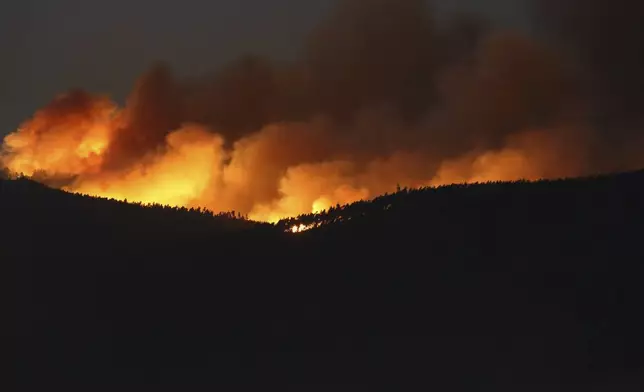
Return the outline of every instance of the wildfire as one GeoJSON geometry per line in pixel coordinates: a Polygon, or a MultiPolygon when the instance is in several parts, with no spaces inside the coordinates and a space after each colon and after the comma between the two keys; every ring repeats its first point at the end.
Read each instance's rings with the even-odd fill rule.
{"type": "MultiPolygon", "coordinates": [[[[200,124],[187,124],[167,134],[163,143],[148,151],[127,167],[114,170],[104,167],[104,163],[113,151],[115,137],[124,127],[125,112],[114,104],[101,98],[72,94],[60,97],[4,139],[1,163],[11,171],[46,180],[50,178],[71,178],[64,190],[84,194],[138,202],[191,207],[205,207],[215,211],[237,211],[247,214],[250,219],[275,223],[282,219],[308,213],[320,213],[338,204],[345,204],[374,197],[379,193],[395,190],[400,177],[409,177],[410,173],[397,168],[416,167],[402,158],[386,160],[379,159],[360,171],[355,162],[344,160],[320,161],[316,154],[304,150],[319,142],[315,133],[300,125],[278,124],[266,127],[227,148],[223,137],[200,124]]],[[[442,163],[435,175],[416,176],[415,185],[442,185],[457,182],[471,182],[496,180],[535,179],[546,173],[547,161],[550,140],[541,132],[531,132],[510,140],[506,149],[467,154],[442,163]]],[[[289,230],[294,233],[310,230],[313,226],[297,225],[289,230]]]]}
{"type": "Polygon", "coordinates": [[[303,224],[299,224],[297,225],[293,225],[288,231],[295,234],[300,233],[313,229],[318,226],[311,224],[307,225],[303,224]]]}
{"type": "MultiPolygon", "coordinates": [[[[582,160],[576,154],[582,147],[566,124],[538,130],[528,127],[536,117],[542,123],[560,124],[565,99],[559,96],[560,70],[547,51],[529,41],[516,37],[495,36],[483,41],[474,61],[451,69],[439,90],[445,102],[438,113],[428,112],[435,121],[411,125],[394,114],[376,108],[353,109],[349,123],[335,120],[326,104],[312,110],[303,121],[298,104],[291,108],[274,108],[268,98],[260,105],[260,88],[268,71],[260,66],[244,63],[224,79],[235,87],[205,85],[183,85],[164,70],[154,69],[138,81],[124,108],[106,98],[76,91],[59,96],[4,139],[0,153],[0,166],[72,192],[136,202],[204,208],[217,212],[236,211],[254,220],[275,223],[285,218],[314,213],[395,191],[399,185],[410,187],[499,180],[535,179],[579,174],[582,160]],[[472,133],[471,139],[458,132],[466,130],[472,133]]],[[[281,92],[286,96],[301,94],[299,82],[281,92]]],[[[346,88],[377,85],[379,80],[346,88]]],[[[374,77],[380,78],[397,76],[378,72],[374,77]]],[[[297,226],[290,231],[301,232],[310,228],[297,226]]],[[[400,80],[401,88],[409,84],[406,77],[400,80]]],[[[362,99],[370,96],[350,95],[362,99]]]]}
{"type": "MultiPolygon", "coordinates": [[[[178,78],[165,66],[154,66],[139,79],[122,107],[106,97],[75,91],[59,96],[5,138],[0,151],[0,166],[72,192],[136,202],[206,208],[215,212],[233,211],[258,221],[275,222],[294,216],[322,212],[334,207],[393,192],[399,187],[435,186],[455,183],[547,178],[583,174],[585,170],[588,134],[585,93],[570,61],[548,45],[517,32],[489,29],[469,29],[468,25],[435,23],[424,1],[383,0],[375,2],[355,1],[343,2],[312,33],[301,56],[284,65],[257,56],[242,59],[204,77],[178,78]]],[[[297,225],[290,231],[301,232],[310,228],[297,225]]]]}
{"type": "Polygon", "coordinates": [[[109,145],[110,138],[116,122],[116,107],[110,102],[100,98],[95,98],[86,101],[85,95],[78,93],[72,93],[55,99],[47,109],[39,112],[19,129],[5,137],[3,145],[2,164],[12,171],[30,176],[42,171],[51,176],[61,176],[92,172],[98,169],[102,162],[102,157],[109,145]]]}

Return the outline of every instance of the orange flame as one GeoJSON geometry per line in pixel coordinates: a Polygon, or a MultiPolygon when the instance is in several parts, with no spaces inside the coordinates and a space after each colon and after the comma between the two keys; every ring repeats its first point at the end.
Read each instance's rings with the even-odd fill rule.
{"type": "Polygon", "coordinates": [[[290,228],[290,232],[295,234],[300,233],[314,229],[317,226],[312,224],[308,225],[302,224],[298,224],[300,225],[294,225],[290,228]]]}
{"type": "Polygon", "coordinates": [[[314,31],[301,56],[284,66],[251,55],[203,78],[178,79],[165,65],[155,66],[138,80],[123,109],[109,99],[75,91],[58,97],[5,139],[0,152],[0,166],[73,192],[139,202],[206,208],[215,211],[235,211],[255,220],[275,222],[288,217],[317,212],[406,187],[500,180],[534,179],[582,174],[585,147],[579,144],[593,135],[575,129],[589,120],[579,76],[567,57],[535,40],[515,32],[436,24],[425,10],[425,1],[389,1],[345,3],[314,31]],[[545,129],[531,129],[536,124],[545,129]]]}
{"type": "MultiPolygon", "coordinates": [[[[395,190],[401,178],[408,179],[408,186],[430,185],[434,186],[458,182],[480,182],[496,180],[536,179],[550,175],[556,143],[547,132],[525,132],[511,141],[502,150],[474,152],[442,162],[435,173],[422,168],[432,159],[401,151],[390,157],[372,159],[366,166],[352,159],[326,159],[315,148],[322,142],[313,124],[276,124],[268,126],[236,142],[233,147],[226,147],[223,137],[198,124],[187,124],[167,134],[164,144],[151,151],[124,169],[108,170],[103,164],[118,130],[124,127],[124,112],[108,100],[92,97],[79,98],[69,95],[59,98],[5,138],[0,163],[11,171],[44,179],[62,177],[72,178],[63,189],[73,192],[122,200],[178,206],[203,207],[216,211],[238,211],[255,220],[275,223],[282,219],[303,214],[322,212],[338,204],[345,204],[374,197],[383,192],[395,190]],[[69,103],[64,100],[81,100],[83,105],[69,103]]],[[[301,232],[312,228],[307,226],[294,226],[291,232],[301,232]]]]}

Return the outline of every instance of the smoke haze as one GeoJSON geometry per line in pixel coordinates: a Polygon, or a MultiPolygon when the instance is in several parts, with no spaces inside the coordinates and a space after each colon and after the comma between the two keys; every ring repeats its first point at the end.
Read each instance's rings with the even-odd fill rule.
{"type": "Polygon", "coordinates": [[[534,37],[497,29],[476,16],[462,16],[439,26],[425,0],[345,0],[318,26],[313,29],[298,61],[281,65],[259,56],[245,56],[212,73],[188,79],[178,78],[167,65],[158,64],[142,75],[122,109],[105,97],[76,90],[60,95],[3,141],[2,164],[9,169],[71,191],[128,200],[186,206],[202,206],[217,211],[235,210],[258,220],[275,221],[285,217],[322,210],[395,190],[397,186],[430,186],[460,182],[552,178],[639,167],[639,108],[644,82],[640,69],[644,32],[634,14],[641,15],[644,8],[632,2],[592,0],[598,11],[581,12],[580,2],[534,1],[539,33],[534,37]],[[569,26],[579,27],[579,35],[568,35],[569,26]],[[608,22],[600,15],[612,15],[608,22]]]}

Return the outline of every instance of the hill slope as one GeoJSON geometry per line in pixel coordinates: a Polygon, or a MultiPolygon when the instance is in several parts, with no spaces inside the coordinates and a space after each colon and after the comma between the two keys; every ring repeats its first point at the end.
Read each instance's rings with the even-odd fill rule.
{"type": "Polygon", "coordinates": [[[261,390],[290,387],[301,390],[405,390],[423,387],[441,390],[588,390],[641,390],[637,374],[644,364],[644,298],[641,235],[644,224],[644,172],[575,180],[489,184],[406,191],[273,226],[261,225],[221,229],[231,222],[187,212],[170,212],[89,199],[40,188],[37,184],[2,182],[0,197],[3,231],[1,250],[15,272],[19,384],[40,391],[45,382],[79,390],[213,390],[261,390]],[[322,226],[296,236],[283,231],[299,224],[322,226]]]}

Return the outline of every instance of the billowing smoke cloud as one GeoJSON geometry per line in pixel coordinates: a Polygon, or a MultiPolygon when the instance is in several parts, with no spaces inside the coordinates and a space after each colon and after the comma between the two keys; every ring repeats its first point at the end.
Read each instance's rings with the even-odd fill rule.
{"type": "MultiPolygon", "coordinates": [[[[534,0],[538,6],[537,23],[541,32],[549,36],[552,44],[572,52],[588,71],[592,90],[595,99],[599,99],[605,107],[603,112],[613,116],[619,115],[623,119],[641,118],[640,102],[644,96],[644,30],[641,20],[644,15],[644,4],[638,1],[622,0],[572,0],[566,1],[544,0],[534,0]]],[[[613,121],[620,120],[614,117],[613,121]]]]}
{"type": "Polygon", "coordinates": [[[597,143],[602,146],[594,160],[613,170],[621,170],[642,164],[640,149],[643,139],[641,130],[643,125],[642,104],[644,100],[644,26],[641,21],[644,16],[644,3],[638,1],[622,0],[570,0],[566,1],[544,0],[533,0],[535,7],[535,25],[540,36],[576,62],[585,83],[585,93],[591,107],[590,116],[596,131],[597,143]],[[615,158],[622,155],[621,161],[615,158]]]}
{"type": "Polygon", "coordinates": [[[583,55],[568,56],[560,47],[512,32],[495,30],[476,17],[460,17],[445,25],[437,25],[424,0],[344,0],[321,25],[314,28],[300,59],[284,66],[252,55],[235,61],[215,73],[186,80],[177,78],[167,66],[157,65],[140,78],[123,109],[106,98],[76,91],[60,96],[4,140],[2,162],[10,170],[27,174],[72,191],[129,200],[188,206],[203,206],[218,211],[234,210],[265,221],[321,210],[395,190],[397,186],[422,186],[464,182],[545,178],[584,174],[610,166],[596,160],[599,135],[589,103],[588,77],[579,71],[583,55]]]}
{"type": "Polygon", "coordinates": [[[316,109],[338,120],[350,120],[358,110],[383,104],[392,106],[402,115],[416,116],[424,111],[432,95],[431,82],[434,60],[432,51],[433,39],[433,23],[423,0],[402,1],[376,0],[367,2],[356,0],[349,0],[342,3],[329,19],[313,32],[305,54],[304,67],[310,78],[310,90],[316,109]]]}
{"type": "Polygon", "coordinates": [[[116,129],[106,152],[104,164],[104,168],[120,168],[127,167],[143,155],[162,144],[168,131],[178,128],[183,120],[181,110],[181,98],[179,88],[170,71],[161,64],[154,67],[139,80],[129,98],[124,113],[124,122],[122,127],[116,129]]]}

